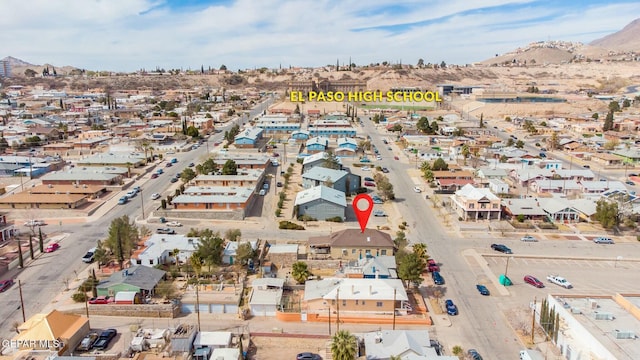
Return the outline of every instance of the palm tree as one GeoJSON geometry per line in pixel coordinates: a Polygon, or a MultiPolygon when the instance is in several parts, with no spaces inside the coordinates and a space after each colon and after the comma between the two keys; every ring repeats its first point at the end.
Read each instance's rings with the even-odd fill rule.
{"type": "Polygon", "coordinates": [[[145,164],[149,163],[148,162],[148,153],[150,146],[149,142],[147,140],[143,140],[141,144],[142,150],[144,151],[145,157],[145,164]]]}
{"type": "Polygon", "coordinates": [[[331,350],[332,358],[335,360],[352,360],[356,358],[357,348],[357,344],[356,337],[347,330],[340,330],[332,337],[331,350]]]}
{"type": "Polygon", "coordinates": [[[176,263],[177,270],[180,271],[180,265],[178,257],[178,255],[180,252],[181,251],[177,248],[174,248],[172,251],[172,253],[176,263]]]}
{"type": "Polygon", "coordinates": [[[126,163],[128,174],[128,178],[131,178],[131,167],[134,165],[130,162],[128,162],[126,163]]]}
{"type": "Polygon", "coordinates": [[[292,264],[292,272],[291,274],[294,280],[295,280],[299,283],[304,283],[308,278],[311,274],[306,263],[301,261],[299,261],[292,264]]]}

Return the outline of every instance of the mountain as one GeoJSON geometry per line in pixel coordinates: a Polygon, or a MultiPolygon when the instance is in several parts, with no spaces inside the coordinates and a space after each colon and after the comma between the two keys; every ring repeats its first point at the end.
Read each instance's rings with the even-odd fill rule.
{"type": "Polygon", "coordinates": [[[37,66],[36,65],[29,63],[25,61],[11,56],[8,56],[4,58],[3,57],[2,61],[8,61],[12,68],[19,67],[37,66]]]}
{"type": "Polygon", "coordinates": [[[589,44],[592,45],[611,50],[625,52],[640,52],[640,19],[636,19],[623,28],[622,30],[593,41],[589,44]]]}

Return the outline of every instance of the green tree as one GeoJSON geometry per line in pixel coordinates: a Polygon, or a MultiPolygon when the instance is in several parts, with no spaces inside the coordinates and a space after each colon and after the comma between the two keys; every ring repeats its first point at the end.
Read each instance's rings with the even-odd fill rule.
{"type": "Polygon", "coordinates": [[[237,175],[237,165],[234,160],[230,159],[228,159],[223,166],[221,171],[223,176],[224,175],[237,175]]]}
{"type": "Polygon", "coordinates": [[[619,112],[621,111],[620,104],[617,102],[619,101],[611,101],[608,105],[609,112],[619,112]]]}
{"type": "Polygon", "coordinates": [[[326,152],[327,156],[324,160],[323,163],[323,167],[330,169],[334,169],[338,170],[342,168],[340,161],[335,155],[333,152],[329,151],[327,153],[326,152]]]}
{"type": "Polygon", "coordinates": [[[412,246],[413,253],[417,255],[420,259],[427,260],[429,257],[427,251],[427,245],[423,243],[417,243],[412,246]]]}
{"type": "Polygon", "coordinates": [[[547,141],[548,147],[551,151],[552,150],[558,149],[560,144],[559,145],[560,140],[558,134],[558,132],[554,131],[548,139],[547,141]]]}
{"type": "Polygon", "coordinates": [[[600,199],[596,204],[596,212],[594,218],[606,229],[611,229],[619,224],[619,213],[618,204],[614,202],[610,202],[604,199],[600,199]]]}
{"type": "Polygon", "coordinates": [[[224,241],[217,232],[215,233],[210,229],[199,230],[197,229],[192,229],[187,233],[187,237],[198,237],[199,241],[195,253],[208,267],[209,271],[211,271],[211,266],[216,265],[220,265],[222,262],[222,254],[224,241]]]}
{"type": "Polygon", "coordinates": [[[333,360],[355,360],[357,353],[357,341],[355,336],[351,334],[348,330],[340,330],[333,335],[330,349],[333,360]]]}
{"type": "Polygon", "coordinates": [[[401,132],[403,129],[402,125],[398,123],[395,123],[389,130],[389,131],[394,132],[401,132]]]}
{"type": "Polygon", "coordinates": [[[129,257],[135,247],[139,237],[138,229],[135,224],[126,214],[118,218],[113,219],[108,230],[108,236],[104,241],[104,247],[108,248],[111,252],[115,254],[121,269],[124,267],[124,263],[129,257]]]}
{"type": "Polygon", "coordinates": [[[429,120],[428,118],[423,116],[417,121],[416,128],[421,132],[427,134],[431,134],[434,132],[433,131],[430,125],[429,120]]]}
{"type": "Polygon", "coordinates": [[[177,290],[175,286],[172,281],[160,281],[162,282],[158,283],[155,289],[155,293],[160,296],[164,299],[167,300],[175,298],[177,294],[177,290]]]}
{"type": "Polygon", "coordinates": [[[377,188],[381,198],[386,201],[387,200],[391,200],[395,199],[395,195],[393,185],[383,173],[378,172],[374,175],[374,179],[376,183],[377,188]]]}
{"type": "Polygon", "coordinates": [[[237,262],[243,265],[248,263],[249,260],[254,258],[255,257],[257,252],[252,248],[251,243],[247,241],[242,243],[238,245],[238,247],[236,251],[236,256],[237,262]]]}
{"type": "Polygon", "coordinates": [[[466,162],[468,158],[470,155],[470,149],[468,144],[464,144],[461,149],[461,155],[462,155],[464,159],[464,163],[466,166],[466,162]]]}
{"type": "Polygon", "coordinates": [[[241,237],[242,234],[240,229],[230,229],[225,232],[225,236],[223,237],[229,241],[238,241],[241,237]]]}
{"type": "Polygon", "coordinates": [[[425,268],[425,261],[421,258],[415,253],[407,253],[400,257],[395,261],[398,265],[398,276],[401,280],[405,281],[407,288],[411,283],[418,284],[422,281],[422,274],[425,268]]]}
{"type": "Polygon", "coordinates": [[[522,140],[519,140],[515,143],[515,147],[521,149],[523,148],[525,144],[522,140]]]}
{"type": "Polygon", "coordinates": [[[606,131],[613,130],[614,126],[614,115],[613,111],[609,111],[606,116],[603,126],[603,131],[606,131]]]}
{"type": "Polygon", "coordinates": [[[442,158],[438,158],[433,162],[432,166],[432,170],[435,171],[444,171],[448,170],[448,164],[442,158]]]}
{"type": "Polygon", "coordinates": [[[439,128],[438,123],[434,120],[431,124],[431,130],[433,134],[436,134],[438,132],[439,128]]]}
{"type": "Polygon", "coordinates": [[[599,114],[596,112],[594,112],[591,117],[595,120],[598,120],[599,118],[599,114]]]}
{"type": "Polygon", "coordinates": [[[99,240],[97,243],[96,250],[94,253],[94,259],[98,265],[99,268],[108,262],[110,257],[105,248],[102,241],[99,240]]]}
{"type": "Polygon", "coordinates": [[[194,126],[189,126],[186,131],[186,135],[192,137],[192,138],[196,138],[199,137],[199,133],[198,129],[194,126]]]}
{"type": "Polygon", "coordinates": [[[292,270],[291,274],[292,278],[298,283],[301,284],[305,282],[309,277],[311,274],[308,268],[308,267],[307,263],[300,261],[298,261],[292,264],[292,270]]]}
{"type": "Polygon", "coordinates": [[[182,170],[180,177],[183,182],[186,183],[194,179],[197,175],[191,168],[184,168],[186,169],[182,170]]]}

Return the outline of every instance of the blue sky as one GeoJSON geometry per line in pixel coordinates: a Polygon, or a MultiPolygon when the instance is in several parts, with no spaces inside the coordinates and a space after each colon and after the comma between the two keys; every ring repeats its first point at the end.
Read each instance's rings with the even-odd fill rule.
{"type": "Polygon", "coordinates": [[[638,1],[626,0],[599,1],[593,0],[532,1],[528,0],[417,0],[409,1],[375,0],[43,0],[3,0],[0,15],[0,57],[13,56],[35,64],[49,63],[59,66],[70,65],[92,70],[134,71],[138,69],[170,68],[199,69],[201,65],[217,68],[222,64],[233,70],[258,67],[319,66],[352,60],[357,65],[384,62],[414,64],[421,58],[427,63],[465,64],[483,60],[539,40],[559,40],[587,42],[619,30],[640,15],[638,1]]]}

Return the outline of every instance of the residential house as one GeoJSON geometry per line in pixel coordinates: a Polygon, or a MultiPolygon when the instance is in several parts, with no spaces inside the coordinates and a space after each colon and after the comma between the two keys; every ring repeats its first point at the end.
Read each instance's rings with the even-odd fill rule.
{"type": "Polygon", "coordinates": [[[229,187],[229,194],[200,195],[191,193],[191,192],[179,195],[172,199],[171,203],[173,210],[188,211],[194,210],[196,211],[237,212],[241,218],[244,218],[245,211],[252,206],[256,196],[255,192],[255,188],[237,188],[229,187]]]}
{"type": "Polygon", "coordinates": [[[531,183],[529,187],[533,192],[540,194],[544,193],[569,194],[576,194],[581,191],[581,187],[576,180],[561,180],[543,179],[541,180],[536,180],[531,183]]]}
{"type": "Polygon", "coordinates": [[[347,229],[331,233],[329,236],[310,237],[307,242],[311,256],[315,258],[327,258],[347,260],[353,260],[384,255],[394,255],[395,247],[394,241],[388,233],[373,229],[365,228],[364,233],[357,229],[347,229]]]}
{"type": "Polygon", "coordinates": [[[49,194],[45,196],[42,194],[33,194],[26,191],[6,196],[0,199],[0,208],[11,209],[73,209],[80,208],[88,202],[88,196],[81,194],[68,194],[64,193],[58,194],[49,194]]]}
{"type": "Polygon", "coordinates": [[[159,282],[165,279],[166,272],[152,267],[136,265],[115,273],[110,276],[107,280],[100,282],[97,286],[97,290],[98,296],[114,296],[121,291],[133,291],[140,294],[144,297],[154,293],[155,288],[159,282]]]}
{"type": "Polygon", "coordinates": [[[451,197],[451,205],[454,211],[465,221],[473,219],[476,220],[500,220],[501,216],[500,198],[493,194],[489,189],[477,188],[470,184],[466,184],[451,197]]]}
{"type": "Polygon", "coordinates": [[[248,153],[238,152],[234,151],[234,152],[219,153],[213,161],[221,167],[228,160],[233,160],[236,165],[238,170],[259,169],[267,169],[271,163],[271,157],[263,153],[256,154],[254,153],[248,153]]]}
{"type": "Polygon", "coordinates": [[[7,222],[7,213],[0,213],[0,244],[1,244],[12,239],[17,233],[14,222],[7,222]]]}
{"type": "Polygon", "coordinates": [[[320,185],[298,192],[294,204],[296,207],[298,217],[306,216],[323,221],[327,219],[334,218],[344,219],[347,205],[345,193],[341,191],[322,185],[320,185]]]}
{"type": "Polygon", "coordinates": [[[547,215],[550,220],[554,222],[567,223],[578,222],[580,218],[580,212],[577,210],[565,199],[547,198],[543,203],[543,208],[547,215]]]}
{"type": "Polygon", "coordinates": [[[635,148],[629,149],[624,149],[613,150],[611,153],[621,158],[623,163],[633,164],[637,164],[640,163],[640,149],[635,148]]]}
{"type": "Polygon", "coordinates": [[[302,186],[306,189],[322,185],[335,189],[344,193],[351,194],[355,193],[357,189],[361,186],[361,176],[342,170],[338,170],[321,167],[314,167],[302,174],[302,186]]]}
{"type": "Polygon", "coordinates": [[[526,198],[521,198],[503,199],[501,205],[503,211],[507,218],[515,218],[522,217],[523,219],[535,221],[543,221],[547,218],[547,214],[541,204],[540,199],[528,197],[526,198]]]}
{"type": "Polygon", "coordinates": [[[43,185],[68,185],[107,186],[120,185],[123,181],[125,177],[128,177],[128,172],[126,167],[75,167],[66,171],[62,171],[53,173],[48,173],[41,178],[43,185]]]}
{"type": "MultiPolygon", "coordinates": [[[[329,157],[329,154],[325,152],[319,152],[308,156],[303,159],[303,174],[309,170],[314,167],[324,167],[326,161],[329,157]]],[[[338,162],[341,163],[341,161],[338,157],[338,162]]]]}
{"type": "Polygon", "coordinates": [[[214,187],[219,186],[226,187],[249,188],[260,188],[264,179],[265,173],[264,169],[257,168],[255,169],[250,169],[238,170],[236,175],[224,175],[220,174],[212,175],[199,175],[191,181],[196,186],[207,186],[214,187]]]}
{"type": "Polygon", "coordinates": [[[269,244],[267,254],[265,258],[266,260],[271,262],[276,268],[280,268],[291,267],[293,263],[298,262],[298,244],[269,244]]]}
{"type": "MultiPolygon", "coordinates": [[[[211,353],[209,359],[222,360],[241,360],[245,358],[240,352],[240,348],[215,348],[211,353]]],[[[198,360],[197,358],[193,360],[198,360]]],[[[201,360],[206,360],[205,358],[201,360]]]]}
{"type": "Polygon", "coordinates": [[[538,165],[541,169],[550,170],[557,170],[562,169],[563,164],[561,160],[546,159],[539,162],[538,165]]]}
{"type": "Polygon", "coordinates": [[[302,306],[309,316],[323,316],[328,313],[336,314],[340,311],[340,316],[355,317],[370,314],[406,314],[410,308],[407,294],[401,279],[369,279],[347,278],[325,278],[321,280],[310,280],[305,283],[304,297],[302,306]]]}
{"type": "Polygon", "coordinates": [[[398,278],[396,261],[395,256],[385,255],[379,255],[381,256],[367,257],[360,259],[348,261],[340,270],[346,277],[353,278],[377,279],[378,278],[385,279],[389,278],[394,279],[398,278]]]}
{"type": "Polygon", "coordinates": [[[509,172],[509,176],[517,182],[520,186],[527,187],[534,181],[547,179],[553,177],[554,171],[552,170],[529,167],[530,168],[518,169],[514,169],[509,172]]]}
{"type": "Polygon", "coordinates": [[[488,182],[488,186],[489,190],[495,194],[508,194],[509,192],[509,185],[505,182],[501,180],[497,179],[489,179],[488,182]]]}
{"type": "Polygon", "coordinates": [[[85,316],[66,313],[57,310],[53,310],[47,314],[35,314],[17,328],[18,334],[12,338],[11,343],[18,345],[18,349],[23,350],[27,349],[56,351],[61,355],[73,352],[80,343],[85,335],[90,331],[89,319],[85,316]],[[56,341],[61,342],[62,348],[56,348],[55,344],[56,341]]]}
{"type": "Polygon", "coordinates": [[[307,153],[312,154],[320,152],[323,152],[328,149],[329,139],[325,137],[313,137],[306,141],[306,147],[307,153]]]}
{"type": "Polygon", "coordinates": [[[252,241],[228,241],[225,245],[222,255],[222,260],[223,264],[232,265],[237,262],[237,257],[236,253],[239,246],[244,243],[249,243],[251,247],[254,251],[257,249],[258,243],[257,239],[252,241]]]}
{"type": "Polygon", "coordinates": [[[298,141],[305,141],[309,139],[310,138],[310,134],[309,131],[303,130],[299,130],[297,131],[293,131],[291,134],[291,139],[294,139],[298,141]]]}
{"type": "Polygon", "coordinates": [[[199,242],[199,238],[176,234],[172,235],[168,234],[152,234],[141,249],[135,251],[131,259],[131,265],[140,265],[152,267],[160,265],[179,263],[186,263],[190,257],[197,249],[199,242]],[[175,250],[179,250],[177,254],[174,253],[175,250]]]}
{"type": "Polygon", "coordinates": [[[226,348],[231,346],[232,334],[231,332],[219,331],[199,331],[196,336],[193,344],[195,349],[206,348],[204,347],[211,349],[226,348]]]}
{"type": "Polygon", "coordinates": [[[235,138],[234,143],[236,147],[241,148],[253,148],[257,147],[258,143],[262,138],[263,133],[263,129],[254,127],[241,131],[235,138]]]}
{"type": "Polygon", "coordinates": [[[559,176],[560,179],[567,180],[586,181],[590,181],[595,179],[595,175],[591,170],[587,169],[577,168],[579,169],[560,169],[555,171],[556,176],[559,176]]]}
{"type": "Polygon", "coordinates": [[[433,171],[433,176],[438,188],[438,190],[446,192],[453,192],[469,184],[473,184],[474,182],[472,173],[468,171],[455,171],[445,170],[443,171],[433,171]]]}
{"type": "Polygon", "coordinates": [[[337,139],[337,149],[346,148],[353,150],[354,151],[358,150],[358,143],[355,139],[351,138],[344,137],[337,139]]]}
{"type": "Polygon", "coordinates": [[[601,164],[606,167],[614,167],[622,165],[623,161],[623,158],[609,153],[596,153],[591,155],[591,160],[595,163],[601,164]]]}
{"type": "Polygon", "coordinates": [[[78,161],[77,167],[107,166],[112,167],[135,168],[143,166],[146,162],[144,154],[132,153],[102,153],[93,155],[82,158],[78,161]]]}
{"type": "Polygon", "coordinates": [[[251,292],[249,299],[249,306],[252,316],[275,316],[277,311],[281,310],[283,290],[285,279],[279,278],[259,278],[252,281],[251,292]]]}
{"type": "Polygon", "coordinates": [[[459,360],[458,356],[439,355],[441,349],[436,349],[438,343],[432,343],[428,330],[381,330],[360,334],[356,334],[356,337],[363,340],[367,360],[388,360],[395,356],[402,359],[421,360],[459,360]]]}

